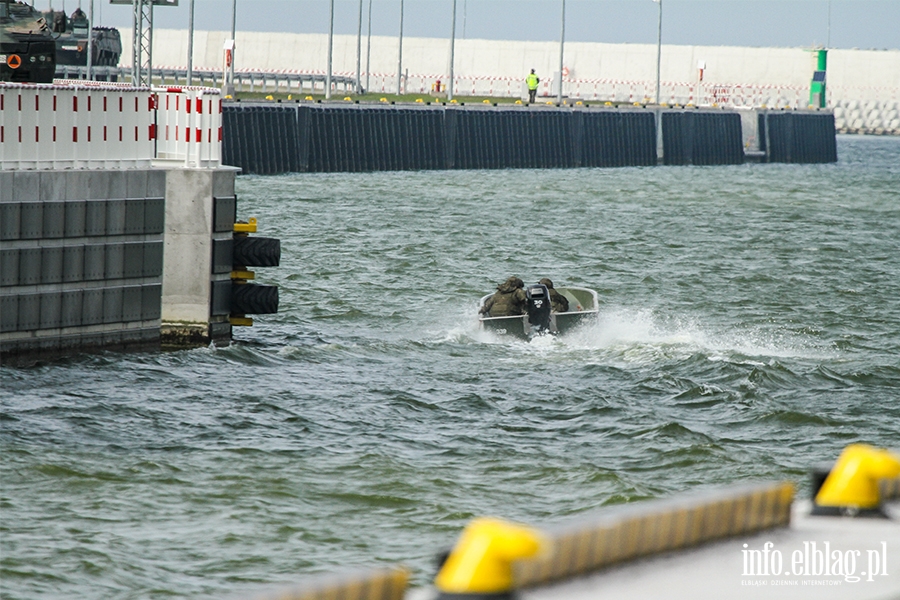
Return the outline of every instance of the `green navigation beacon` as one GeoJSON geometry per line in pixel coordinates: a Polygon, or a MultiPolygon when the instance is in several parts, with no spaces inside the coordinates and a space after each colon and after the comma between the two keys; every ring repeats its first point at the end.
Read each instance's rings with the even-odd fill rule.
{"type": "Polygon", "coordinates": [[[827,49],[820,49],[815,51],[817,54],[817,65],[811,82],[809,103],[811,107],[822,108],[826,107],[826,79],[827,49]]]}

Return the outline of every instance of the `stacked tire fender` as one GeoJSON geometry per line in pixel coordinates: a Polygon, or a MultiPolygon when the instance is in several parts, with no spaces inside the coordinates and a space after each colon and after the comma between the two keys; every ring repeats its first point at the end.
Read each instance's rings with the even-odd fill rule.
{"type": "Polygon", "coordinates": [[[280,239],[253,236],[249,235],[257,232],[257,220],[251,217],[247,222],[239,221],[234,224],[231,308],[230,323],[237,326],[250,326],[254,321],[246,315],[278,313],[279,297],[277,286],[252,283],[255,274],[249,267],[268,267],[279,266],[281,252],[280,239]]]}

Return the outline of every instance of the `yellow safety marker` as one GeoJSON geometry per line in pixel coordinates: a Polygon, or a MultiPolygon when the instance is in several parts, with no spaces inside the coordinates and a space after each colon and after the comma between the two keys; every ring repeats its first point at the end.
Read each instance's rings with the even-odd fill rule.
{"type": "Polygon", "coordinates": [[[231,280],[251,280],[255,279],[255,273],[251,271],[241,270],[233,270],[231,273],[231,280]]]}
{"type": "Polygon", "coordinates": [[[233,231],[239,233],[257,233],[257,219],[254,217],[249,218],[247,223],[242,223],[236,222],[233,226],[233,231]]]}
{"type": "Polygon", "coordinates": [[[253,322],[252,318],[247,317],[243,316],[230,316],[229,321],[232,326],[252,326],[253,322]]]}
{"type": "Polygon", "coordinates": [[[579,576],[615,565],[664,552],[693,547],[710,542],[789,525],[794,491],[792,483],[781,482],[768,484],[742,485],[719,491],[699,493],[693,496],[636,504],[620,511],[588,517],[572,524],[546,531],[544,548],[539,556],[517,560],[512,564],[514,589],[526,588],[579,576]]]}
{"type": "Polygon", "coordinates": [[[257,600],[403,600],[408,585],[410,573],[405,567],[396,566],[389,569],[332,576],[323,576],[314,578],[310,581],[296,587],[280,590],[254,599],[257,600]]]}
{"type": "Polygon", "coordinates": [[[543,546],[543,537],[534,529],[492,518],[478,518],[469,523],[435,579],[435,586],[442,592],[450,594],[500,594],[511,591],[513,584],[512,561],[537,555],[543,546]]]}
{"type": "Polygon", "coordinates": [[[861,511],[865,514],[880,513],[881,497],[879,490],[879,482],[883,479],[897,478],[900,474],[900,456],[885,450],[862,444],[851,444],[844,449],[816,495],[814,505],[813,514],[832,514],[855,515],[861,511]]]}

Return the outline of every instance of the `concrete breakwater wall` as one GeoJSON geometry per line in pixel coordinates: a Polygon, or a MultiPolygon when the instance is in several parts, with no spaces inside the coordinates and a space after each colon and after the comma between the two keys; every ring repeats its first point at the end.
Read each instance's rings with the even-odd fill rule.
{"type": "MultiPolygon", "coordinates": [[[[498,40],[458,39],[455,46],[454,94],[460,96],[524,97],[524,76],[534,67],[541,78],[539,97],[555,98],[561,78],[565,97],[590,102],[646,102],[656,97],[656,45],[567,42],[564,57],[564,76],[559,75],[559,43],[498,40]]],[[[810,82],[816,67],[816,54],[808,48],[768,48],[725,46],[662,45],[660,101],[680,105],[756,108],[808,107],[810,82]]],[[[837,129],[847,132],[900,134],[900,50],[830,49],[828,54],[827,103],[835,112],[837,129]]],[[[291,87],[287,74],[324,75],[327,68],[328,35],[317,34],[237,32],[235,62],[238,73],[238,89],[261,91],[281,90],[300,94],[324,92],[323,83],[291,87]]],[[[404,39],[403,90],[428,96],[437,80],[449,85],[449,39],[408,37],[404,39]]],[[[370,72],[361,74],[362,84],[373,93],[393,93],[397,88],[398,38],[374,36],[371,40],[370,72]]],[[[187,60],[187,31],[156,30],[154,61],[160,67],[185,67],[187,60]]],[[[199,31],[195,34],[194,67],[221,71],[224,31],[199,31]]],[[[356,77],[356,37],[351,35],[335,35],[333,46],[334,75],[356,77]]],[[[122,31],[124,47],[130,47],[129,32],[122,31]]]]}
{"type": "Polygon", "coordinates": [[[241,102],[223,104],[223,161],[250,173],[312,172],[453,169],[547,168],[650,166],[660,162],[672,165],[715,165],[743,163],[747,156],[782,162],[831,162],[836,160],[833,114],[813,111],[736,111],[681,109],[658,110],[638,108],[507,107],[411,106],[241,102]],[[658,146],[657,117],[662,120],[662,144],[658,146]]]}
{"type": "MultiPolygon", "coordinates": [[[[801,87],[808,99],[809,84],[816,66],[814,53],[805,48],[661,45],[661,78],[664,85],[699,82],[698,64],[705,64],[703,82],[719,85],[768,86],[773,89],[801,87]]],[[[455,76],[462,79],[460,94],[468,93],[464,87],[474,81],[512,79],[514,95],[518,95],[526,74],[533,67],[548,85],[559,69],[559,43],[549,42],[472,39],[457,39],[455,49],[455,76]]],[[[829,97],[838,100],[900,100],[900,50],[831,49],[828,55],[829,97]]],[[[328,35],[237,31],[235,62],[236,70],[324,73],[327,68],[328,35]]],[[[626,81],[656,83],[656,44],[621,44],[570,42],[565,45],[566,82],[578,83],[626,81]]],[[[408,91],[418,92],[418,78],[424,78],[428,90],[436,77],[447,83],[450,44],[448,39],[405,37],[403,45],[404,69],[409,72],[408,91]]],[[[373,91],[396,89],[398,38],[374,35],[371,40],[369,88],[373,91]]],[[[154,31],[154,64],[164,68],[187,65],[187,31],[160,29],[154,31]]],[[[221,70],[223,42],[230,34],[224,31],[195,31],[193,67],[221,70]]],[[[334,73],[342,75],[356,73],[356,35],[335,35],[333,42],[334,73]]],[[[123,47],[131,47],[130,31],[122,31],[123,47]]],[[[478,83],[476,92],[484,93],[478,83]]]]}

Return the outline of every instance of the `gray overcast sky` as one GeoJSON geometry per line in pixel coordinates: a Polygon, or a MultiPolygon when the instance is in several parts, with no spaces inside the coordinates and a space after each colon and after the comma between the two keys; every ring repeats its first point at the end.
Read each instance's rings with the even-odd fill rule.
{"type": "MultiPolygon", "coordinates": [[[[831,14],[831,48],[900,49],[900,0],[663,0],[663,43],[686,45],[797,46],[825,45],[828,39],[829,7],[831,14]]],[[[457,0],[457,34],[459,38],[534,40],[559,40],[560,31],[561,0],[457,0]]],[[[651,0],[566,0],[566,41],[619,43],[656,43],[658,5],[651,0]]],[[[237,0],[238,30],[324,33],[328,31],[329,0],[237,0]]],[[[404,37],[449,37],[453,0],[405,0],[404,37]]],[[[195,0],[195,27],[199,30],[230,30],[232,0],[195,0]]],[[[372,35],[397,35],[399,27],[399,0],[372,0],[372,35]]],[[[131,28],[131,6],[111,6],[107,0],[94,0],[97,20],[104,25],[131,28]]],[[[335,0],[335,33],[356,35],[359,0],[335,0]]],[[[181,0],[178,7],[158,7],[154,12],[155,27],[187,29],[189,0],[181,0]]],[[[52,0],[53,7],[71,12],[80,3],[86,10],[88,0],[52,0]]],[[[52,3],[48,0],[35,0],[35,6],[42,9],[52,3]]],[[[369,0],[364,0],[364,20],[369,0]]]]}

